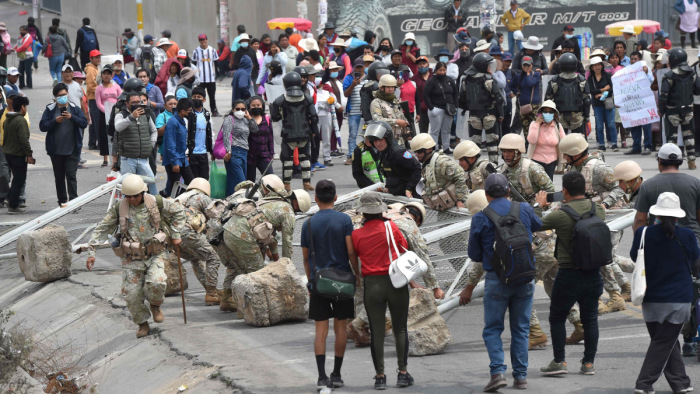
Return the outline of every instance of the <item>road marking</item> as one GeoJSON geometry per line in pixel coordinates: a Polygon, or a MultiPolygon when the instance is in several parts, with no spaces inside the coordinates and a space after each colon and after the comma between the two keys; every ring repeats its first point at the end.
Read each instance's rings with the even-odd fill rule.
{"type": "Polygon", "coordinates": [[[626,339],[649,337],[649,335],[647,334],[637,334],[635,335],[631,335],[614,337],[604,338],[599,338],[599,341],[608,341],[626,339]]]}

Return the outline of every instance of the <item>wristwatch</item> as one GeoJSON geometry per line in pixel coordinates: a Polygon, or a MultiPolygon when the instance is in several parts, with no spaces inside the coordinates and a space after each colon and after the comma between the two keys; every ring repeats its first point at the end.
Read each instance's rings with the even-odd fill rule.
{"type": "Polygon", "coordinates": [[[606,209],[610,209],[610,205],[608,203],[604,202],[602,204],[606,209]]]}
{"type": "Polygon", "coordinates": [[[541,205],[537,202],[533,204],[532,207],[535,208],[539,208],[540,206],[541,205]]]}

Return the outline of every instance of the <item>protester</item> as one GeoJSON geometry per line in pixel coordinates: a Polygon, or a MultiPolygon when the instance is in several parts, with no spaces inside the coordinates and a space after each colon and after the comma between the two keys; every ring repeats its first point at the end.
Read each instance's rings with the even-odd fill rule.
{"type": "Polygon", "coordinates": [[[690,35],[691,46],[694,50],[696,47],[696,34],[698,30],[698,23],[700,15],[698,8],[700,4],[697,0],[677,0],[673,7],[678,13],[680,19],[677,26],[680,32],[680,36],[681,48],[685,50],[686,46],[686,35],[690,35]]]}
{"type": "MultiPolygon", "coordinates": [[[[562,45],[565,40],[569,40],[574,39],[574,29],[573,25],[566,25],[562,30],[562,35],[555,40],[553,42],[552,46],[552,50],[562,45]]],[[[582,59],[580,49],[578,45],[574,49],[574,54],[578,60],[582,59]]],[[[555,55],[553,50],[550,56],[550,61],[554,61],[555,55]]]]}
{"type": "Polygon", "coordinates": [[[248,139],[247,172],[246,179],[254,182],[256,179],[256,170],[260,171],[261,176],[274,173],[272,166],[268,166],[275,153],[275,145],[272,124],[269,116],[265,114],[265,101],[259,96],[253,96],[248,101],[248,110],[258,127],[258,132],[249,134],[248,139]]]}
{"type": "Polygon", "coordinates": [[[31,67],[34,61],[33,58],[34,54],[32,48],[33,40],[32,36],[28,33],[28,26],[24,25],[19,28],[20,36],[17,40],[17,43],[14,49],[17,54],[18,60],[19,62],[18,69],[20,77],[19,80],[19,88],[22,89],[26,88],[28,89],[32,89],[32,71],[31,67]],[[25,76],[26,78],[26,86],[25,84],[25,76]]]}
{"type": "Polygon", "coordinates": [[[235,186],[246,179],[247,167],[247,157],[249,148],[248,139],[250,134],[258,133],[258,124],[252,118],[243,100],[238,99],[233,102],[231,111],[224,119],[222,129],[224,146],[226,153],[224,160],[227,174],[226,195],[228,196],[234,193],[235,186]]]}
{"type": "Polygon", "coordinates": [[[116,59],[111,65],[113,73],[113,80],[120,88],[124,88],[123,87],[124,82],[131,77],[123,68],[123,63],[120,59],[116,59]]]}
{"type": "MultiPolygon", "coordinates": [[[[156,143],[158,133],[153,121],[143,108],[140,93],[130,92],[127,96],[126,106],[115,117],[115,131],[118,135],[120,166],[122,172],[153,177],[153,173],[149,163],[153,148],[156,143]]],[[[155,183],[148,183],[149,194],[155,195],[157,191],[155,183]]]]}
{"type": "Polygon", "coordinates": [[[192,112],[188,115],[187,134],[187,142],[189,165],[194,178],[202,178],[209,181],[209,154],[213,156],[211,115],[204,107],[207,98],[206,91],[202,86],[196,86],[192,92],[192,112]]]}
{"type": "Polygon", "coordinates": [[[4,22],[0,22],[0,40],[2,43],[2,49],[0,52],[0,66],[7,69],[7,56],[12,53],[13,47],[12,49],[11,37],[7,30],[6,24],[4,22]]]}
{"type": "Polygon", "coordinates": [[[108,166],[108,157],[110,153],[107,129],[107,123],[109,115],[111,112],[111,107],[117,102],[117,98],[121,95],[122,90],[117,84],[112,81],[112,68],[108,65],[102,69],[101,74],[102,83],[95,90],[95,97],[96,105],[100,112],[99,116],[94,119],[99,119],[98,142],[100,153],[103,157],[103,162],[102,167],[108,166]]]}
{"type": "Polygon", "coordinates": [[[226,44],[226,42],[222,39],[217,40],[217,50],[218,60],[215,61],[216,70],[217,78],[222,80],[227,74],[230,69],[229,64],[231,60],[231,53],[230,49],[226,44]]]}
{"type": "Polygon", "coordinates": [[[251,39],[247,34],[242,34],[239,44],[240,46],[234,53],[230,67],[233,70],[238,70],[240,67],[240,62],[244,56],[248,56],[250,59],[252,67],[251,76],[252,80],[256,80],[259,73],[259,64],[257,60],[257,54],[255,49],[250,45],[252,44],[251,39]]]}
{"type": "Polygon", "coordinates": [[[596,122],[596,138],[600,150],[606,150],[606,139],[604,133],[604,128],[607,128],[609,134],[611,134],[611,140],[612,144],[611,148],[614,152],[618,150],[617,141],[617,131],[615,125],[615,111],[614,102],[608,106],[608,101],[612,102],[614,98],[613,93],[613,86],[611,77],[609,73],[603,71],[604,64],[600,57],[596,57],[591,60],[589,68],[590,72],[587,82],[591,97],[590,99],[593,109],[596,122]]]}
{"type": "MultiPolygon", "coordinates": [[[[159,114],[154,123],[154,124],[157,129],[157,136],[156,144],[154,147],[161,155],[161,160],[162,162],[163,140],[163,136],[165,132],[165,127],[169,119],[174,115],[178,101],[173,93],[168,93],[165,97],[165,110],[159,114]]],[[[160,192],[160,196],[168,197],[172,185],[166,180],[166,185],[160,192]]]]}
{"type": "MultiPolygon", "coordinates": [[[[516,53],[516,40],[513,38],[516,31],[522,31],[525,26],[529,24],[531,18],[528,13],[518,6],[517,0],[510,0],[510,8],[509,12],[504,12],[500,19],[501,23],[505,26],[508,31],[508,51],[514,54],[516,53]]],[[[517,43],[518,51],[523,49],[522,41],[518,40],[517,43]]]]}
{"type": "Polygon", "coordinates": [[[238,69],[234,73],[231,83],[232,89],[232,101],[239,100],[248,100],[254,93],[254,89],[252,79],[252,73],[253,67],[251,58],[246,55],[244,55],[240,61],[238,69]]]}
{"type": "Polygon", "coordinates": [[[164,110],[164,102],[163,95],[159,87],[152,84],[149,80],[149,76],[147,71],[143,69],[136,70],[136,76],[142,83],[146,90],[148,97],[148,104],[151,108],[154,117],[157,118],[160,113],[164,110]]]}
{"type": "Polygon", "coordinates": [[[18,96],[13,99],[12,112],[7,113],[7,119],[3,124],[3,144],[2,148],[10,171],[12,176],[11,186],[7,197],[8,208],[8,214],[18,214],[23,213],[27,210],[21,206],[21,196],[26,180],[28,164],[35,164],[35,160],[32,156],[32,151],[30,143],[30,135],[29,126],[25,118],[29,102],[28,98],[22,96],[18,96]]]}
{"type": "Polygon", "coordinates": [[[559,151],[559,143],[565,136],[565,132],[559,121],[559,114],[553,101],[547,100],[538,109],[536,113],[536,120],[529,125],[529,132],[527,135],[527,140],[530,144],[529,157],[544,168],[549,178],[553,180],[554,172],[559,163],[561,155],[559,151]]]}
{"type": "Polygon", "coordinates": [[[21,95],[23,95],[23,93],[19,87],[18,84],[20,73],[16,67],[9,67],[7,71],[7,80],[4,85],[5,91],[12,91],[16,92],[21,95]]]}
{"type": "Polygon", "coordinates": [[[517,285],[507,285],[499,279],[500,256],[495,253],[494,246],[498,228],[494,223],[492,217],[502,217],[517,209],[519,221],[527,235],[532,242],[532,232],[538,231],[542,223],[529,204],[508,201],[509,185],[506,176],[502,174],[492,174],[486,179],[485,189],[490,211],[488,215],[482,211],[473,216],[470,230],[468,246],[468,256],[473,261],[482,262],[486,275],[484,287],[484,320],[483,337],[490,359],[490,381],[484,388],[484,392],[494,392],[507,385],[505,375],[506,367],[501,336],[504,326],[505,314],[508,309],[511,334],[511,361],[513,370],[514,388],[527,389],[528,345],[529,323],[535,285],[533,279],[517,285]]]}
{"type": "Polygon", "coordinates": [[[84,71],[86,66],[90,61],[90,53],[94,50],[100,50],[96,32],[90,25],[90,18],[82,18],[82,27],[77,31],[76,38],[75,51],[74,55],[77,56],[80,51],[81,67],[84,71]]]}
{"type": "Polygon", "coordinates": [[[354,63],[353,72],[346,75],[343,81],[344,96],[348,99],[346,110],[348,122],[348,129],[349,133],[348,137],[347,146],[348,153],[345,165],[352,165],[352,155],[355,149],[357,136],[362,118],[360,91],[367,81],[364,69],[364,62],[361,58],[357,58],[354,63]]]}
{"type": "Polygon", "coordinates": [[[40,130],[47,133],[46,138],[46,150],[51,159],[54,174],[57,198],[59,207],[65,207],[68,201],[78,197],[77,184],[77,169],[79,164],[82,130],[88,125],[81,108],[69,101],[69,94],[68,87],[61,82],[52,88],[55,102],[47,105],[40,122],[40,130]]]}
{"type": "Polygon", "coordinates": [[[413,76],[412,80],[416,85],[416,105],[418,108],[416,119],[419,125],[420,134],[429,132],[429,123],[428,108],[424,99],[424,90],[427,83],[433,76],[433,72],[429,67],[429,61],[427,57],[421,56],[416,61],[418,73],[413,76]]]}
{"type": "Polygon", "coordinates": [[[387,64],[391,63],[391,53],[394,49],[392,44],[390,38],[382,38],[377,49],[375,53],[383,63],[387,64]]]}
{"type": "Polygon", "coordinates": [[[189,184],[194,178],[186,152],[188,145],[188,130],[185,121],[189,116],[193,108],[192,100],[188,99],[181,99],[178,102],[172,117],[167,121],[163,138],[163,161],[171,190],[166,190],[167,195],[171,196],[172,188],[177,181],[182,177],[185,184],[189,184]]]}
{"type": "Polygon", "coordinates": [[[438,62],[434,69],[434,74],[426,84],[423,91],[423,99],[428,110],[428,116],[430,120],[430,134],[437,144],[441,144],[444,153],[450,154],[450,130],[453,120],[453,114],[447,113],[448,107],[456,108],[459,92],[457,87],[455,81],[447,77],[446,73],[447,69],[446,64],[442,62],[438,62]]]}
{"type": "Polygon", "coordinates": [[[467,13],[466,10],[461,9],[462,0],[454,0],[452,6],[445,9],[444,13],[446,29],[446,39],[447,47],[452,53],[456,47],[456,41],[454,36],[458,29],[466,24],[466,17],[467,13]]]}
{"type": "Polygon", "coordinates": [[[182,67],[180,74],[180,78],[178,81],[177,86],[175,90],[175,94],[178,99],[187,98],[191,99],[192,89],[196,86],[197,70],[189,67],[182,67]]]}
{"type": "Polygon", "coordinates": [[[517,103],[524,135],[527,141],[531,124],[537,116],[542,98],[541,89],[541,71],[533,70],[533,59],[529,56],[525,56],[522,59],[521,73],[515,73],[510,85],[512,92],[517,98],[517,103]]]}
{"type": "Polygon", "coordinates": [[[55,82],[53,83],[55,84],[62,81],[61,73],[61,69],[63,65],[66,53],[70,57],[71,50],[64,37],[58,34],[58,29],[54,26],[49,27],[49,35],[46,37],[52,51],[52,55],[49,59],[49,65],[50,73],[55,82]]]}
{"type": "Polygon", "coordinates": [[[414,33],[408,32],[405,36],[402,42],[402,44],[399,48],[402,54],[402,63],[408,66],[414,76],[417,72],[416,60],[421,56],[420,49],[417,45],[414,33]]]}
{"type": "Polygon", "coordinates": [[[521,69],[523,59],[527,56],[532,59],[532,66],[534,71],[537,71],[543,74],[548,74],[549,69],[547,63],[546,58],[542,52],[543,45],[539,43],[539,38],[535,36],[529,36],[526,42],[522,44],[524,49],[518,52],[514,57],[512,65],[513,70],[517,71],[521,69]]]}
{"type": "Polygon", "coordinates": [[[281,49],[287,56],[288,60],[287,64],[285,68],[285,72],[290,72],[297,65],[295,60],[299,53],[298,49],[294,45],[290,45],[289,38],[287,34],[283,33],[279,35],[278,41],[281,49]]]}
{"type": "MultiPolygon", "coordinates": [[[[649,155],[653,146],[651,138],[651,123],[650,123],[639,126],[633,126],[630,130],[633,140],[633,148],[629,151],[625,152],[626,155],[636,154],[649,155]],[[642,149],[642,134],[644,138],[644,149],[642,149]]],[[[643,56],[640,52],[634,51],[630,56],[632,65],[642,60],[643,56]]],[[[654,81],[654,73],[645,65],[642,70],[647,74],[647,77],[652,84],[654,81]]],[[[694,135],[698,132],[697,126],[694,135]]],[[[697,120],[693,121],[697,124],[697,120]]]]}
{"type": "Polygon", "coordinates": [[[289,60],[287,57],[286,53],[282,52],[277,42],[271,42],[269,51],[264,57],[263,65],[260,69],[261,71],[258,75],[256,85],[262,85],[266,75],[269,82],[269,71],[268,73],[269,66],[273,61],[277,61],[282,66],[280,67],[285,68],[287,63],[289,60]]]}
{"type": "Polygon", "coordinates": [[[156,77],[162,66],[167,61],[167,54],[163,46],[171,44],[165,39],[161,39],[157,46],[153,46],[154,38],[148,34],[144,39],[145,44],[136,50],[135,61],[136,66],[147,71],[149,77],[149,81],[154,82],[156,77]]]}

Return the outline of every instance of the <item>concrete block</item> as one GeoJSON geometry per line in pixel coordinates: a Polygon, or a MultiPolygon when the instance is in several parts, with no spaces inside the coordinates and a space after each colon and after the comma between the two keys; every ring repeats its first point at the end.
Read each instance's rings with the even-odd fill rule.
{"type": "Polygon", "coordinates": [[[17,239],[17,254],[19,266],[27,281],[40,282],[48,282],[69,277],[72,257],[71,245],[67,231],[61,226],[50,224],[42,228],[24,233],[17,239]]]}
{"type": "Polygon", "coordinates": [[[447,345],[451,342],[451,335],[447,326],[442,316],[438,313],[432,291],[428,289],[411,289],[410,294],[408,322],[409,356],[420,356],[437,354],[443,351],[447,345]]]}
{"type": "Polygon", "coordinates": [[[179,293],[180,292],[188,289],[187,273],[185,265],[184,263],[182,267],[182,272],[183,282],[181,286],[178,265],[178,260],[175,251],[170,250],[168,259],[165,266],[165,273],[167,277],[166,283],[167,285],[165,294],[166,296],[179,293]]]}
{"type": "Polygon", "coordinates": [[[283,321],[296,320],[306,320],[308,316],[309,295],[302,279],[291,260],[287,258],[282,258],[253,273],[237,276],[232,285],[233,297],[246,323],[253,326],[269,326],[283,321]]]}

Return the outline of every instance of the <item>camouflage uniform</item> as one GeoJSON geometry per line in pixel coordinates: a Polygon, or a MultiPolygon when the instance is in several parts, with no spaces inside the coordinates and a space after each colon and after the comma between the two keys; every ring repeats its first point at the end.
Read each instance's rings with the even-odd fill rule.
{"type": "MultiPolygon", "coordinates": [[[[135,260],[122,258],[122,294],[125,298],[127,307],[132,316],[132,320],[139,325],[146,322],[151,315],[148,307],[144,303],[144,299],[160,305],[164,299],[167,278],[164,269],[167,251],[163,251],[144,260],[135,260]]],[[[129,205],[128,224],[128,239],[142,243],[152,240],[155,233],[146,205],[143,203],[135,207],[129,205]]],[[[182,206],[173,200],[162,199],[162,208],[158,208],[161,215],[161,229],[172,239],[180,239],[186,219],[182,206]]],[[[109,209],[106,216],[96,227],[88,243],[88,257],[95,257],[95,248],[103,242],[119,228],[119,202],[109,209]]]]}
{"type": "Polygon", "coordinates": [[[465,181],[465,174],[463,170],[456,161],[446,155],[435,151],[428,162],[423,164],[422,170],[422,174],[425,180],[425,188],[422,194],[424,198],[435,195],[446,189],[449,185],[454,185],[455,189],[455,198],[465,204],[469,193],[465,181]]]}
{"type": "MultiPolygon", "coordinates": [[[[260,246],[254,236],[247,218],[235,215],[224,225],[224,243],[234,256],[236,266],[238,273],[251,273],[264,267],[264,256],[260,246]]],[[[295,220],[294,211],[290,203],[279,198],[273,197],[268,197],[259,201],[260,206],[256,209],[261,211],[265,221],[271,223],[276,230],[282,232],[282,256],[292,258],[292,238],[294,230],[295,220]]],[[[277,244],[270,244],[269,249],[272,254],[277,254],[277,244]]]]}
{"type": "Polygon", "coordinates": [[[489,163],[489,161],[485,159],[481,159],[474,163],[471,167],[468,173],[465,174],[465,182],[470,192],[484,188],[485,181],[489,174],[489,173],[485,168],[489,163]]]}
{"type": "Polygon", "coordinates": [[[427,288],[434,289],[440,287],[435,274],[435,270],[428,253],[428,248],[424,238],[417,224],[409,215],[404,212],[394,212],[386,213],[385,217],[393,221],[397,226],[405,238],[408,244],[408,249],[417,254],[421,259],[427,263],[428,270],[422,278],[427,288]]]}
{"type": "Polygon", "coordinates": [[[207,239],[204,233],[193,229],[193,220],[195,226],[200,225],[195,222],[200,222],[203,230],[205,225],[206,209],[211,202],[211,198],[202,192],[194,189],[194,193],[187,192],[185,198],[178,198],[179,201],[183,202],[185,214],[187,218],[187,224],[183,229],[182,234],[181,253],[182,257],[190,261],[197,279],[201,283],[203,287],[216,287],[218,283],[218,270],[221,263],[219,257],[207,239]],[[202,262],[205,262],[205,271],[203,268],[202,262]]]}
{"type": "Polygon", "coordinates": [[[398,142],[398,144],[403,146],[409,136],[409,130],[405,127],[398,126],[395,121],[396,119],[407,120],[399,105],[399,99],[395,97],[391,102],[385,100],[382,96],[382,91],[376,91],[372,94],[376,97],[372,101],[370,105],[370,110],[373,121],[383,121],[392,126],[394,139],[398,142]]]}

